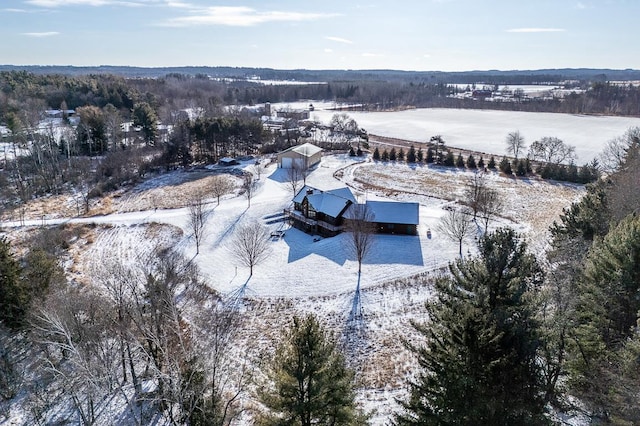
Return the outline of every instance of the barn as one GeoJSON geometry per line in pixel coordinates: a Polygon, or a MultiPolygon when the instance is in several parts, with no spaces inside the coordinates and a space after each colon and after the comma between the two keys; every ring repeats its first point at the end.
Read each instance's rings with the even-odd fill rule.
{"type": "Polygon", "coordinates": [[[301,145],[295,146],[288,149],[277,154],[278,168],[292,168],[296,167],[302,169],[308,169],[314,166],[320,162],[322,157],[322,150],[321,148],[310,143],[306,143],[301,145]]]}

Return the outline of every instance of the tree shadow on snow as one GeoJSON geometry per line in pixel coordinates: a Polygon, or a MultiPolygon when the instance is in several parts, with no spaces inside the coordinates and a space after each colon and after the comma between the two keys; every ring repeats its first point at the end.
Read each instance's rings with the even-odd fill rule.
{"type": "Polygon", "coordinates": [[[251,278],[252,277],[248,277],[246,282],[226,295],[225,307],[234,310],[240,309],[243,305],[243,301],[247,292],[248,288],[248,284],[251,278]]]}

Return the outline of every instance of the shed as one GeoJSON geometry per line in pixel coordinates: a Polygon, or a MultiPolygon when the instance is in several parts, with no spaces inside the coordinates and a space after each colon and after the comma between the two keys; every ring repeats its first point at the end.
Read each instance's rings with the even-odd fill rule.
{"type": "Polygon", "coordinates": [[[322,148],[321,148],[310,143],[306,143],[301,145],[295,146],[288,149],[277,154],[278,168],[292,168],[296,167],[302,169],[308,169],[316,165],[321,161],[322,155],[322,148]]]}
{"type": "Polygon", "coordinates": [[[219,159],[218,164],[222,166],[227,166],[238,165],[239,163],[236,159],[228,157],[224,157],[219,159]]]}

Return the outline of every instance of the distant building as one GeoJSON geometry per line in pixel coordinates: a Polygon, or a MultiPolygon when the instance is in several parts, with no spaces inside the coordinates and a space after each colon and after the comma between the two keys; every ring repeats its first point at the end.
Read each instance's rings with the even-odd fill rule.
{"type": "Polygon", "coordinates": [[[219,159],[218,164],[222,166],[229,166],[238,165],[239,163],[236,159],[228,157],[224,157],[219,159]]]}
{"type": "Polygon", "coordinates": [[[303,169],[308,169],[314,166],[320,162],[322,157],[322,148],[309,143],[306,143],[301,145],[295,146],[288,149],[277,154],[277,162],[279,168],[290,168],[297,167],[303,169]]]}
{"type": "Polygon", "coordinates": [[[310,118],[310,114],[309,110],[297,109],[299,110],[287,109],[284,109],[276,111],[276,116],[288,119],[299,120],[306,120],[310,118]]]}

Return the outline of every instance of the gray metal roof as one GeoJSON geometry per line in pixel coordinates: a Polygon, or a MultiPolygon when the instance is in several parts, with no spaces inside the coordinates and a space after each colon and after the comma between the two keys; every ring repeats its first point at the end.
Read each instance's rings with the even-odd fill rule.
{"type": "Polygon", "coordinates": [[[366,205],[374,217],[374,222],[379,223],[406,224],[419,225],[419,203],[382,201],[367,201],[366,205]]]}

